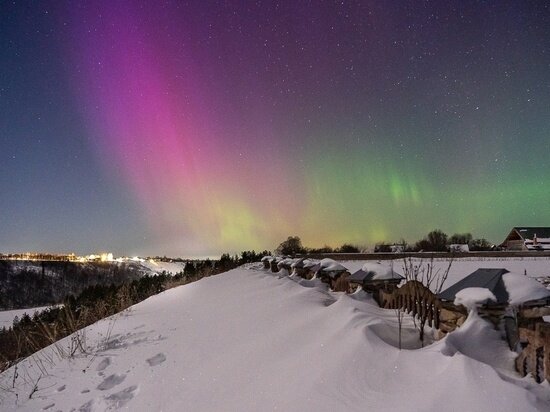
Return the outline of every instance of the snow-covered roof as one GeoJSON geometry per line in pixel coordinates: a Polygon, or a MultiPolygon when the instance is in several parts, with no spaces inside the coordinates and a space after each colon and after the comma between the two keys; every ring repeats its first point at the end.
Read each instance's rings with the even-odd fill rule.
{"type": "Polygon", "coordinates": [[[494,302],[498,304],[503,304],[518,305],[528,301],[550,297],[550,290],[548,290],[536,280],[523,275],[509,273],[507,269],[499,268],[481,268],[471,274],[442,292],[437,296],[442,300],[454,302],[460,291],[469,288],[484,288],[490,291],[495,298],[494,302]]]}
{"type": "Polygon", "coordinates": [[[385,266],[379,263],[371,262],[367,262],[357,271],[350,276],[349,280],[362,283],[366,281],[385,280],[399,279],[403,279],[403,277],[397,273],[390,267],[385,266]]]}
{"type": "Polygon", "coordinates": [[[506,288],[509,294],[509,303],[515,306],[528,301],[550,297],[550,290],[546,289],[543,285],[534,279],[533,279],[521,274],[507,273],[502,276],[506,288]]]}
{"type": "Polygon", "coordinates": [[[321,260],[320,265],[320,270],[322,270],[326,272],[333,271],[346,271],[347,269],[346,267],[330,258],[326,258],[321,260]]]}
{"type": "Polygon", "coordinates": [[[289,265],[289,266],[296,261],[292,258],[288,258],[288,257],[283,259],[278,262],[278,267],[281,266],[285,265],[289,265]]]}
{"type": "Polygon", "coordinates": [[[298,258],[300,259],[295,259],[293,263],[291,265],[292,268],[310,268],[316,265],[317,263],[307,258],[298,258]]]}
{"type": "Polygon", "coordinates": [[[508,270],[503,268],[480,268],[460,281],[451,286],[439,294],[439,299],[453,302],[456,298],[456,294],[462,290],[468,288],[485,288],[492,292],[496,299],[494,303],[499,303],[503,304],[508,302],[509,298],[508,292],[502,280],[502,275],[509,272],[508,270]]]}

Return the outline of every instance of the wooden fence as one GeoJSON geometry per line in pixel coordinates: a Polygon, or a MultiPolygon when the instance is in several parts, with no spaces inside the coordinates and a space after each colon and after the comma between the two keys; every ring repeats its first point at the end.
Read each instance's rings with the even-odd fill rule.
{"type": "Polygon", "coordinates": [[[440,320],[441,302],[434,293],[420,282],[416,281],[410,281],[401,287],[389,293],[383,290],[379,290],[377,299],[380,306],[387,309],[401,309],[406,312],[423,319],[427,319],[427,324],[431,327],[440,328],[440,320]]]}

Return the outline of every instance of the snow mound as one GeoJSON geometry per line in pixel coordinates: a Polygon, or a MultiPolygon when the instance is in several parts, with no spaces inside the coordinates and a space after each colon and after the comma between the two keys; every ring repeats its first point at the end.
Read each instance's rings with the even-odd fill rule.
{"type": "Polygon", "coordinates": [[[466,288],[456,293],[454,304],[458,306],[458,305],[462,305],[471,311],[478,307],[491,301],[496,302],[496,298],[494,294],[487,288],[475,287],[469,287],[471,288],[466,288]]]}
{"type": "Polygon", "coordinates": [[[550,296],[550,291],[537,281],[524,275],[511,273],[503,274],[503,280],[509,296],[509,303],[514,306],[519,305],[527,301],[545,298],[550,296]]]}
{"type": "Polygon", "coordinates": [[[442,354],[446,356],[454,356],[458,353],[489,365],[499,370],[513,373],[515,369],[514,366],[515,353],[509,350],[508,346],[502,338],[500,332],[496,330],[490,323],[480,317],[475,310],[469,312],[468,317],[463,325],[447,335],[442,341],[435,345],[440,348],[442,354]]]}

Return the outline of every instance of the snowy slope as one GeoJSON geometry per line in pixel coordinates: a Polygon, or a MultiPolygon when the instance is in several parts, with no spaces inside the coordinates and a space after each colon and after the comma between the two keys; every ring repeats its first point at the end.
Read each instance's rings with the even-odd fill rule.
{"type": "MultiPolygon", "coordinates": [[[[397,340],[395,311],[379,309],[363,291],[351,296],[328,292],[314,282],[300,284],[292,279],[260,270],[241,268],[167,291],[132,307],[130,311],[94,324],[86,330],[86,341],[91,354],[72,359],[56,357],[54,348],[48,348],[18,364],[18,377],[12,390],[14,367],[0,375],[1,399],[0,409],[29,411],[48,410],[70,410],[99,411],[121,409],[135,411],[256,411],[271,410],[294,411],[351,411],[378,410],[401,411],[511,411],[550,410],[550,389],[527,379],[519,379],[511,368],[512,355],[504,344],[493,348],[492,357],[478,356],[477,345],[468,344],[467,330],[475,330],[473,337],[491,335],[485,322],[479,319],[453,341],[444,340],[423,349],[400,351],[393,346],[397,340]]],[[[414,336],[407,318],[404,339],[408,346],[414,336]]],[[[60,345],[69,345],[66,338],[60,345]]]]}

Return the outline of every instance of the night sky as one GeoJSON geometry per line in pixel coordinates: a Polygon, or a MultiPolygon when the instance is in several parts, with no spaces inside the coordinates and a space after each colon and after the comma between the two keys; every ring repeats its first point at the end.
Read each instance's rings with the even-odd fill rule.
{"type": "Polygon", "coordinates": [[[203,256],[249,249],[273,249],[289,235],[299,235],[308,246],[337,245],[347,242],[371,246],[378,241],[417,240],[435,227],[448,233],[467,232],[500,243],[513,225],[550,226],[550,3],[545,1],[256,1],[0,1],[0,252],[39,251],[89,253],[102,250],[127,255],[203,256]]]}

